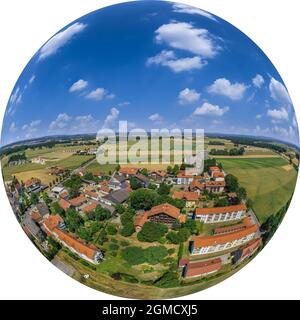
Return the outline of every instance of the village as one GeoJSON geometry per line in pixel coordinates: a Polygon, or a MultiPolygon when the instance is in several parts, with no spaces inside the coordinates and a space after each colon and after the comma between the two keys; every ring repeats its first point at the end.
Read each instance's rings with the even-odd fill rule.
{"type": "Polygon", "coordinates": [[[262,245],[259,219],[248,204],[246,190],[240,186],[237,178],[225,172],[216,159],[206,159],[204,172],[200,175],[186,174],[186,164],[170,166],[164,170],[150,170],[142,167],[122,166],[117,165],[114,171],[110,174],[99,172],[89,172],[82,167],[71,172],[61,167],[51,167],[48,174],[54,177],[55,183],[50,185],[43,184],[40,179],[35,177],[23,182],[14,177],[6,186],[8,195],[15,212],[24,230],[46,257],[67,273],[73,274],[77,262],[87,268],[85,276],[89,278],[89,272],[101,272],[101,265],[120,260],[133,268],[143,266],[143,273],[156,275],[155,281],[140,279],[127,268],[128,273],[118,271],[118,265],[114,265],[113,271],[106,271],[112,279],[132,282],[137,281],[144,284],[165,287],[179,286],[184,283],[193,283],[226,274],[256,254],[262,245]],[[74,261],[73,267],[68,268],[67,263],[62,261],[56,256],[62,247],[74,261]]]}

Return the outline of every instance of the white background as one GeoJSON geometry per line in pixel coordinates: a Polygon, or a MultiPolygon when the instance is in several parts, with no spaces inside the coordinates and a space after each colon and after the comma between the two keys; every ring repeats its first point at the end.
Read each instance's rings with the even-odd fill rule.
{"type": "MultiPolygon", "coordinates": [[[[9,96],[18,77],[29,60],[45,41],[67,24],[89,12],[120,1],[92,0],[10,0],[0,2],[0,37],[1,41],[0,58],[0,114],[1,122],[9,96]]],[[[293,0],[275,0],[271,1],[253,0],[193,0],[182,2],[194,5],[211,12],[230,22],[245,33],[261,47],[277,68],[288,88],[298,115],[300,111],[300,92],[299,88],[300,54],[299,38],[300,22],[299,16],[300,2],[293,0]]],[[[118,299],[114,297],[89,288],[68,277],[45,259],[30,242],[15,218],[6,196],[2,183],[0,183],[0,289],[0,299],[118,299]]],[[[300,191],[298,186],[290,208],[281,226],[267,247],[253,261],[231,278],[211,288],[185,298],[200,299],[300,299],[300,252],[299,247],[300,209],[300,191]]]]}

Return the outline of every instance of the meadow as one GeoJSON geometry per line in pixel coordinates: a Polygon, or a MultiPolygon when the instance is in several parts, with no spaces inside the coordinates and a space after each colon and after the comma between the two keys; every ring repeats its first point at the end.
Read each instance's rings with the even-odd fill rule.
{"type": "Polygon", "coordinates": [[[253,208],[260,221],[263,222],[271,215],[275,213],[288,202],[292,195],[294,190],[297,178],[297,173],[295,169],[287,170],[288,162],[281,158],[236,158],[232,159],[226,158],[219,158],[218,162],[222,164],[226,172],[234,175],[238,178],[241,185],[246,188],[248,196],[254,203],[253,208]]]}

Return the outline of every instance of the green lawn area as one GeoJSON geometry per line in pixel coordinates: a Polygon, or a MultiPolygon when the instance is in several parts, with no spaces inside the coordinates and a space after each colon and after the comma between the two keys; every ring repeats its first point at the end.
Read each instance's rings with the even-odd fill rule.
{"type": "Polygon", "coordinates": [[[23,165],[17,166],[4,166],[2,163],[3,176],[5,181],[8,181],[12,179],[12,176],[18,173],[22,173],[27,171],[31,171],[38,170],[45,168],[45,166],[38,164],[32,163],[28,163],[23,165]]]}
{"type": "Polygon", "coordinates": [[[94,156],[88,155],[72,155],[68,157],[59,161],[55,162],[55,166],[62,167],[66,168],[71,170],[77,168],[83,163],[86,161],[93,159],[94,156]]]}
{"type": "Polygon", "coordinates": [[[284,167],[288,165],[287,161],[281,158],[254,158],[248,159],[236,158],[232,159],[228,158],[224,159],[220,158],[218,160],[223,166],[226,172],[235,175],[239,180],[241,185],[247,189],[248,197],[254,201],[254,209],[260,221],[263,222],[269,216],[277,212],[282,207],[283,207],[290,198],[292,196],[296,182],[297,177],[297,173],[295,169],[287,170],[284,167]]]}
{"type": "Polygon", "coordinates": [[[88,172],[94,173],[97,172],[101,172],[107,174],[111,171],[111,172],[115,172],[114,171],[117,165],[115,164],[100,165],[96,160],[93,162],[88,166],[87,166],[85,170],[88,172]]]}

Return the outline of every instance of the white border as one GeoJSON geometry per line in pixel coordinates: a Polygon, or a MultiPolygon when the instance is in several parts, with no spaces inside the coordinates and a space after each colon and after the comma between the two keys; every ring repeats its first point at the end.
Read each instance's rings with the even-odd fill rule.
{"type": "MultiPolygon", "coordinates": [[[[46,40],[64,26],[79,17],[101,7],[122,1],[91,0],[87,1],[79,0],[11,0],[0,2],[0,37],[1,41],[0,78],[0,93],[1,123],[9,96],[16,81],[29,59],[46,40]]],[[[278,0],[269,1],[253,0],[193,0],[180,2],[198,6],[217,15],[230,22],[244,32],[260,46],[278,69],[288,88],[298,114],[300,106],[299,76],[300,64],[299,60],[300,52],[299,39],[300,21],[298,16],[300,7],[299,1],[291,0],[282,1],[278,0]]],[[[119,299],[89,288],[68,277],[49,263],[33,246],[22,231],[11,210],[2,183],[0,183],[0,239],[1,253],[0,274],[1,278],[0,299],[119,299]]],[[[299,238],[300,216],[300,192],[298,184],[291,207],[282,225],[269,244],[253,261],[231,278],[209,289],[183,298],[202,299],[300,299],[300,286],[299,267],[300,263],[299,238]]]]}

